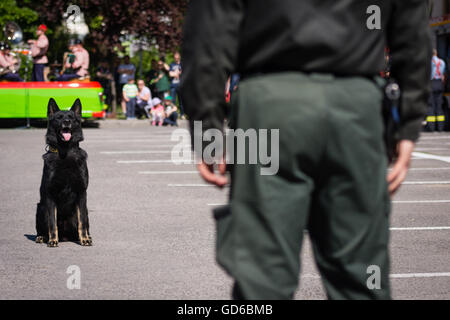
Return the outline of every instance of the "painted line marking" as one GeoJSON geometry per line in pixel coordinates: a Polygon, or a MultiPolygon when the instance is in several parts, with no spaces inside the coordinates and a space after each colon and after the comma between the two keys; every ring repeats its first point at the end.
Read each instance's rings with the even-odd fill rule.
{"type": "Polygon", "coordinates": [[[196,174],[199,172],[197,171],[140,171],[139,174],[196,174]]]}
{"type": "Polygon", "coordinates": [[[171,142],[176,143],[180,143],[180,139],[176,140],[172,140],[168,139],[164,140],[159,138],[153,139],[150,136],[149,138],[143,139],[117,139],[105,140],[101,139],[97,140],[94,139],[86,140],[90,143],[110,143],[123,142],[127,143],[136,142],[145,142],[149,143],[151,142],[166,143],[171,142]]]}
{"type": "Polygon", "coordinates": [[[406,181],[401,184],[408,185],[441,185],[450,184],[450,181],[406,181]]]}
{"type": "Polygon", "coordinates": [[[443,272],[439,273],[413,273],[395,274],[391,274],[390,277],[393,278],[422,278],[441,277],[450,277],[450,272],[443,272]]]}
{"type": "Polygon", "coordinates": [[[449,148],[434,148],[430,147],[430,148],[425,147],[421,148],[419,147],[414,149],[416,150],[414,151],[419,151],[417,152],[424,151],[446,151],[450,150],[449,148]]]}
{"type": "Polygon", "coordinates": [[[166,186],[173,187],[216,187],[215,185],[209,184],[169,184],[166,186]]]}
{"type": "Polygon", "coordinates": [[[419,143],[420,141],[429,140],[437,140],[446,139],[450,139],[450,136],[448,135],[444,136],[423,136],[419,139],[419,143]]]}
{"type": "Polygon", "coordinates": [[[450,157],[448,156],[441,156],[425,153],[417,152],[413,152],[412,155],[414,157],[425,159],[437,160],[445,162],[450,163],[450,157]]]}
{"type": "Polygon", "coordinates": [[[450,200],[407,200],[401,201],[403,200],[398,200],[396,201],[392,201],[392,203],[397,204],[413,204],[430,203],[450,203],[450,200]]]}
{"type": "Polygon", "coordinates": [[[434,168],[410,168],[409,171],[429,171],[446,170],[450,170],[450,167],[436,167],[434,168]]]}
{"type": "Polygon", "coordinates": [[[450,227],[446,226],[441,226],[439,227],[394,227],[389,229],[392,231],[421,231],[438,230],[450,230],[450,227]]]}
{"type": "MultiPolygon", "coordinates": [[[[119,135],[115,135],[117,136],[105,134],[106,135],[96,135],[98,136],[89,135],[87,136],[94,140],[103,140],[124,139],[136,139],[153,138],[151,137],[160,138],[170,138],[173,136],[170,134],[163,135],[155,134],[150,132],[148,133],[139,134],[119,135]]],[[[190,138],[190,134],[176,134],[175,137],[179,138],[181,137],[186,138],[190,138]]]]}
{"type": "MultiPolygon", "coordinates": [[[[109,151],[102,151],[99,153],[104,153],[102,152],[109,153],[125,153],[139,151],[139,152],[146,151],[152,151],[150,150],[111,150],[109,151]]],[[[173,145],[158,144],[156,145],[151,145],[151,148],[154,149],[159,149],[164,148],[171,149],[175,146],[173,145]]],[[[191,145],[181,145],[181,147],[190,148],[191,148],[191,145]]]]}
{"type": "Polygon", "coordinates": [[[104,151],[99,153],[102,154],[106,154],[110,155],[115,154],[161,154],[159,153],[164,154],[171,153],[171,151],[167,150],[156,150],[158,151],[153,150],[151,151],[104,151]]]}
{"type": "MultiPolygon", "coordinates": [[[[406,273],[400,274],[402,273],[396,274],[390,274],[389,277],[392,278],[396,279],[403,278],[424,278],[445,277],[450,277],[450,272],[440,272],[436,273],[406,273]]],[[[305,274],[300,276],[302,277],[300,278],[320,279],[321,277],[320,275],[314,274],[305,274]]]]}
{"type": "Polygon", "coordinates": [[[106,154],[110,155],[117,154],[163,154],[172,153],[172,151],[170,150],[138,150],[134,151],[101,151],[100,154],[106,154]]]}
{"type": "Polygon", "coordinates": [[[186,164],[193,164],[196,162],[192,161],[184,161],[164,160],[128,160],[130,161],[124,160],[118,160],[117,163],[122,164],[136,164],[155,163],[170,163],[175,165],[186,164]]]}

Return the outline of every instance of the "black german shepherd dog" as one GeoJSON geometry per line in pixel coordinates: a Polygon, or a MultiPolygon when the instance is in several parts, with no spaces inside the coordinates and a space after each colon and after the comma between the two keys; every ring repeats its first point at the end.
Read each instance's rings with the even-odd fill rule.
{"type": "Polygon", "coordinates": [[[48,126],[46,135],[47,153],[43,155],[44,165],[40,189],[40,201],[37,205],[36,220],[37,237],[35,242],[40,243],[46,242],[49,247],[57,247],[59,241],[79,241],[82,246],[92,246],[92,239],[89,233],[89,226],[87,204],[88,170],[87,165],[87,153],[79,147],[79,143],[84,140],[81,125],[81,112],[82,108],[80,100],[76,100],[69,111],[61,111],[52,97],[48,104],[48,126]]]}

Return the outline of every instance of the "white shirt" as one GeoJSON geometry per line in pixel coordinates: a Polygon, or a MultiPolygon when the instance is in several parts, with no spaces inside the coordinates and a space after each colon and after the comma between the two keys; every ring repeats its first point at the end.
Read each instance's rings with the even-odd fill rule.
{"type": "Polygon", "coordinates": [[[149,105],[152,99],[152,97],[150,89],[148,87],[144,86],[141,92],[139,93],[138,94],[136,98],[137,98],[137,103],[141,103],[143,101],[142,98],[143,97],[147,94],[149,94],[149,99],[145,102],[147,102],[147,105],[149,105]]]}

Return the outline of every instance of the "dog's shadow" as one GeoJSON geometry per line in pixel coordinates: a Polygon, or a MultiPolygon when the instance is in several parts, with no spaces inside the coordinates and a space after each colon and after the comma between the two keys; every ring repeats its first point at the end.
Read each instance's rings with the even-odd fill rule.
{"type": "Polygon", "coordinates": [[[37,237],[36,235],[26,234],[23,235],[29,240],[35,242],[37,237]]]}

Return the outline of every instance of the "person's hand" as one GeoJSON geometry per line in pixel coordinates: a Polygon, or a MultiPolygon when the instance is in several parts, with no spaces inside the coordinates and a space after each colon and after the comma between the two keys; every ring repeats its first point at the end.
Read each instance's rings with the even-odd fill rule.
{"type": "Polygon", "coordinates": [[[197,164],[197,168],[199,172],[201,177],[207,182],[216,186],[220,188],[224,187],[228,182],[228,180],[226,176],[225,177],[226,171],[226,164],[224,158],[222,162],[218,164],[218,172],[214,172],[214,165],[209,165],[202,161],[200,162],[202,163],[197,164]]]}
{"type": "Polygon", "coordinates": [[[392,169],[387,176],[387,180],[389,185],[388,189],[391,196],[393,196],[400,186],[406,177],[410,165],[411,155],[415,145],[413,141],[407,140],[400,140],[397,146],[398,153],[398,157],[392,169]]]}

